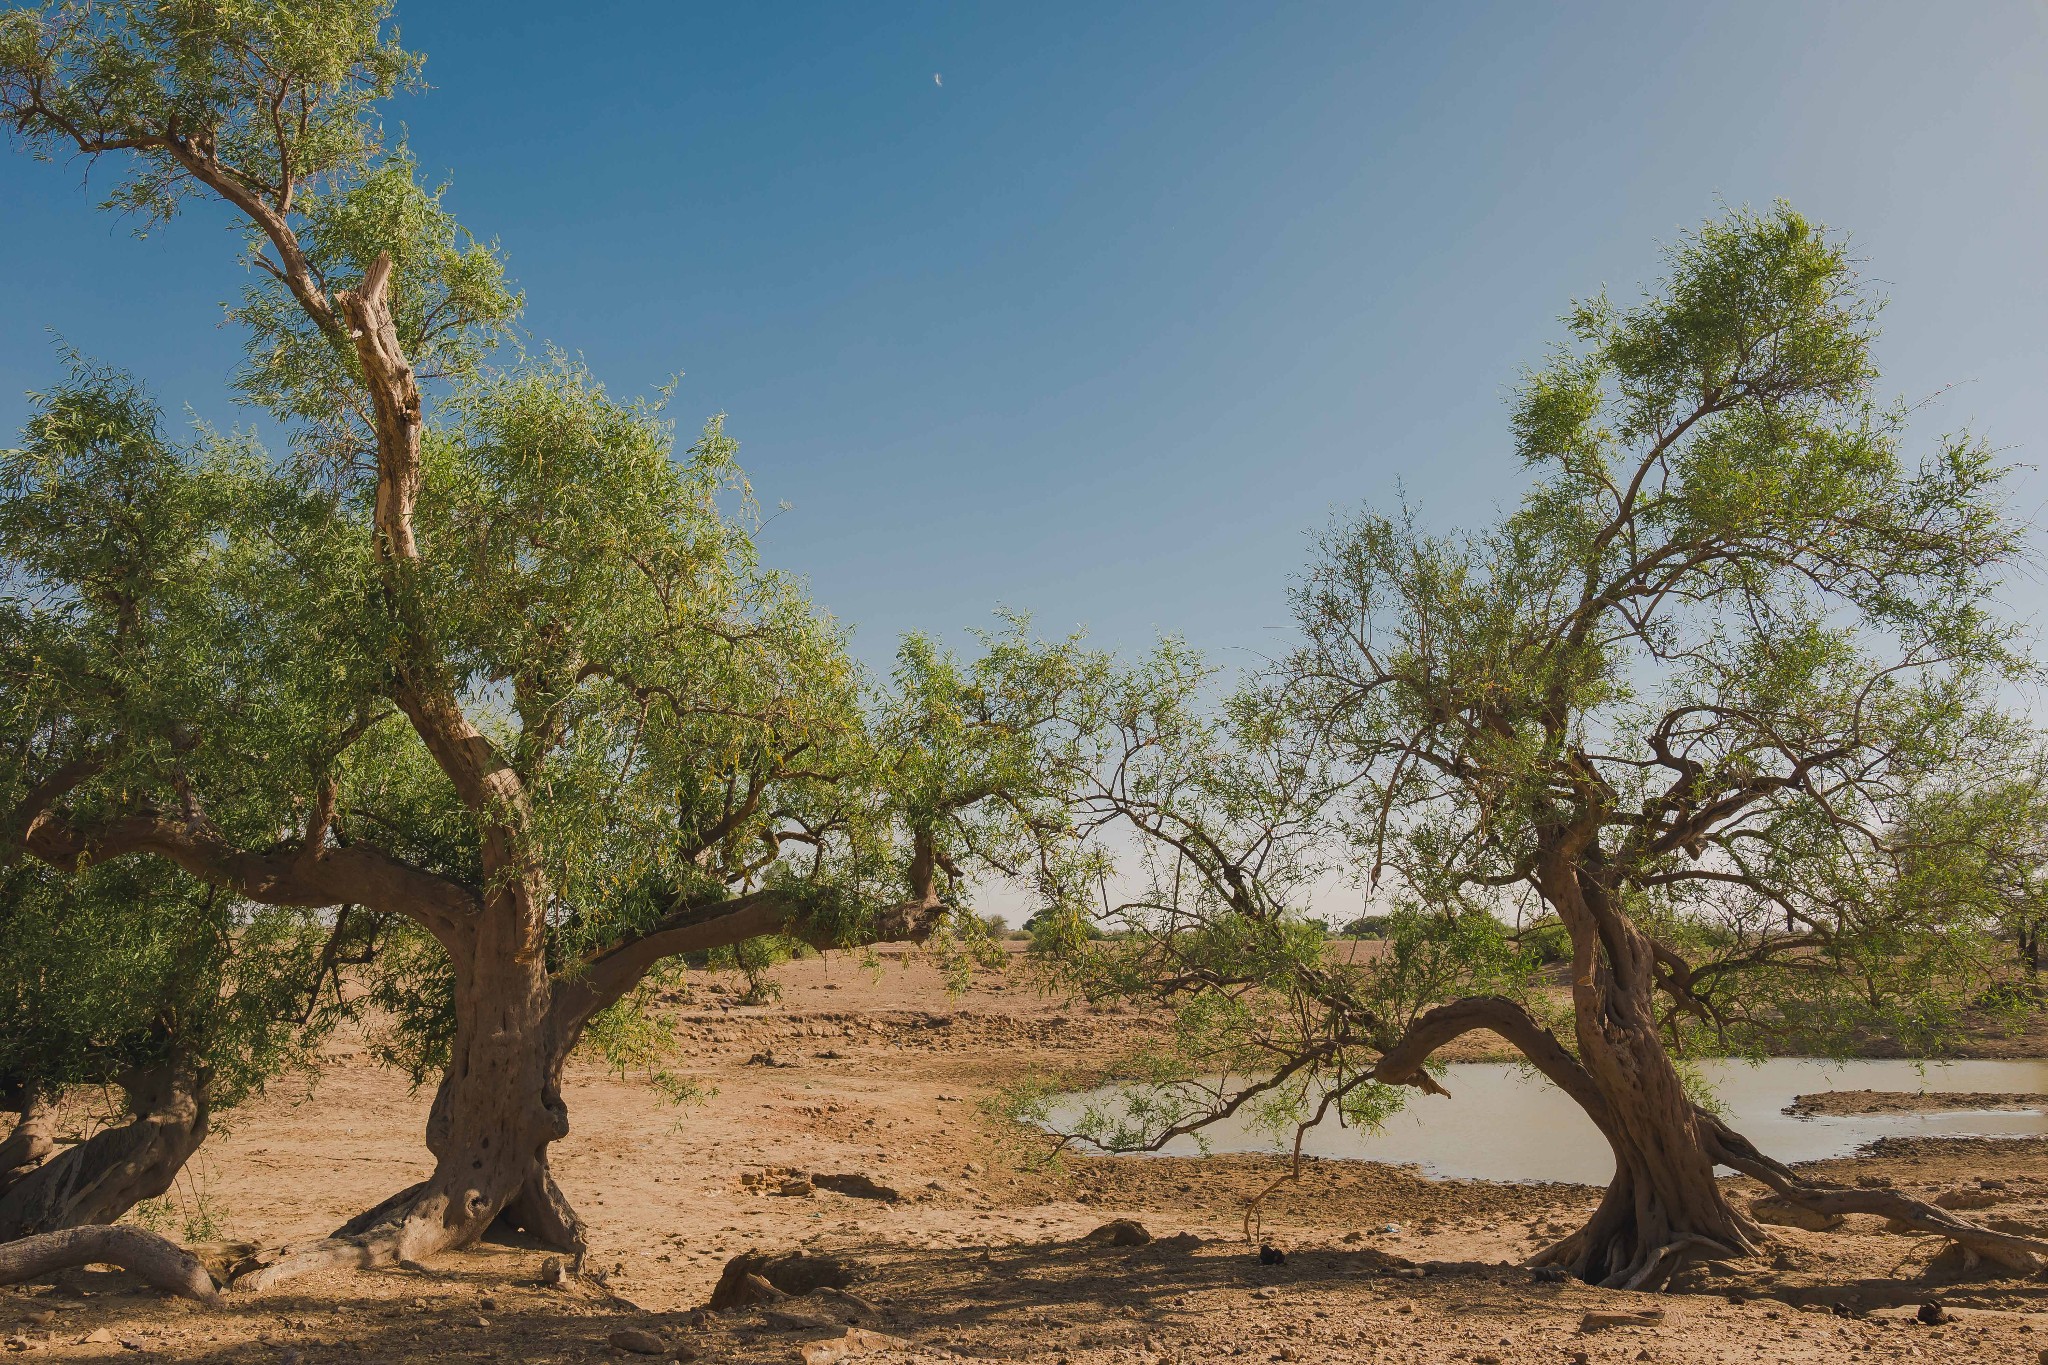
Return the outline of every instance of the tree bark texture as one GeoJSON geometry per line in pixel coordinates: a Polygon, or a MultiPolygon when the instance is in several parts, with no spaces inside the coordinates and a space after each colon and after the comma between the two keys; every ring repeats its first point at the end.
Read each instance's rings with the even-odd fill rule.
{"type": "MultiPolygon", "coordinates": [[[[1732,1206],[1713,1172],[1718,1165],[1753,1177],[1790,1202],[1825,1214],[1879,1214],[1921,1232],[1947,1237],[1972,1254],[2020,1273],[2033,1274],[2048,1266],[2048,1242],[1986,1229],[1937,1206],[1894,1191],[1850,1188],[1809,1180],[1765,1155],[1718,1118],[1684,1099],[1675,1068],[1659,1048],[1664,1080],[1651,1059],[1628,1047],[1619,1086],[1585,1063],[1516,1002],[1500,997],[1473,997],[1450,1002],[1421,1015],[1373,1069],[1372,1080],[1447,1093],[1422,1067],[1434,1052],[1467,1032],[1485,1028],[1506,1040],[1583,1109],[1611,1146],[1617,1167],[1600,1204],[1584,1227],[1530,1259],[1533,1265],[1561,1265],[1592,1284],[1633,1289],[1659,1288],[1686,1262],[1754,1254],[1766,1240],[1764,1230],[1732,1206]],[[1685,1107],[1682,1116],[1644,1098],[1676,1093],[1685,1107]]],[[[1634,1040],[1625,1034],[1621,1045],[1607,1043],[1616,1052],[1634,1040]]]]}
{"type": "Polygon", "coordinates": [[[209,1112],[205,1077],[178,1061],[129,1073],[121,1078],[131,1117],[125,1125],[109,1128],[45,1161],[8,1186],[0,1198],[0,1240],[9,1240],[62,1229],[113,1223],[139,1202],[164,1194],[207,1135],[209,1112]]]}
{"type": "Polygon", "coordinates": [[[155,1233],[132,1226],[84,1226],[48,1232],[0,1244],[0,1284],[19,1283],[60,1269],[97,1264],[112,1264],[132,1272],[159,1288],[209,1304],[218,1302],[218,1289],[198,1258],[155,1233]]]}
{"type": "Polygon", "coordinates": [[[55,1152],[54,1107],[49,1098],[37,1087],[30,1085],[21,1088],[12,1105],[17,1116],[15,1125],[4,1140],[0,1140],[0,1195],[31,1173],[55,1152]]]}

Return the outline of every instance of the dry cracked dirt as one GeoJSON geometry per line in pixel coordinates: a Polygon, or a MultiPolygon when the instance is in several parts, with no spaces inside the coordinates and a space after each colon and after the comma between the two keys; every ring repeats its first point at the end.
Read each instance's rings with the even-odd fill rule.
{"type": "MultiPolygon", "coordinates": [[[[1411,1169],[1315,1161],[1262,1205],[1262,1232],[1288,1259],[1266,1266],[1244,1234],[1245,1202],[1285,1167],[1278,1158],[1074,1158],[1044,1169],[979,1102],[1025,1072],[1102,1065],[1149,1025],[1141,1015],[1089,1012],[994,974],[950,998],[932,967],[890,957],[878,971],[843,958],[791,964],[778,1005],[729,1009],[730,988],[701,985],[670,1008],[685,1049],[673,1065],[718,1089],[702,1107],[670,1108],[644,1079],[579,1063],[568,1090],[573,1132],[556,1150],[556,1171],[591,1227],[587,1273],[547,1284],[545,1250],[493,1243],[419,1267],[323,1275],[210,1310],[167,1299],[105,1269],[0,1291],[0,1334],[10,1355],[61,1360],[210,1361],[274,1365],[457,1360],[535,1362],[672,1358],[740,1362],[996,1360],[1088,1365],[1215,1361],[1573,1362],[2048,1361],[2048,1280],[2001,1278],[1961,1267],[1937,1244],[1856,1217],[1831,1234],[1775,1226],[1773,1256],[1735,1269],[1692,1273],[1689,1293],[1638,1295],[1545,1280],[1516,1264],[1593,1207],[1593,1187],[1426,1180],[1411,1169]],[[854,1273],[845,1290],[702,1312],[729,1259],[797,1250],[841,1259],[854,1273]],[[1154,1238],[1143,1246],[1089,1245],[1085,1235],[1114,1219],[1137,1220],[1154,1238]],[[1944,1322],[1918,1320],[1933,1300],[1944,1322]]],[[[427,1170],[420,1139],[428,1098],[344,1039],[314,1086],[291,1082],[225,1118],[167,1212],[169,1233],[209,1216],[220,1225],[208,1254],[311,1240],[427,1170]]],[[[2037,1139],[1902,1143],[1826,1167],[1835,1178],[1889,1179],[2015,1229],[2048,1233],[2048,1145],[2037,1139]]]]}

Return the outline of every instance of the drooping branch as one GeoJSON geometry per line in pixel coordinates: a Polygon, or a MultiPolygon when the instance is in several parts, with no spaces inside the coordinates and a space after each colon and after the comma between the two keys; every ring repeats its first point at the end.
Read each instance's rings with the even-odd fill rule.
{"type": "Polygon", "coordinates": [[[1613,1120],[1606,1098],[1578,1060],[1553,1033],[1515,1001],[1499,996],[1463,997],[1432,1009],[1417,1018],[1373,1068],[1372,1079],[1383,1084],[1407,1084],[1432,1094],[1448,1094],[1424,1069],[1424,1063],[1438,1050],[1466,1034],[1480,1030],[1492,1031],[1517,1049],[1535,1067],[1582,1108],[1603,1133],[1613,1132],[1613,1120]]]}

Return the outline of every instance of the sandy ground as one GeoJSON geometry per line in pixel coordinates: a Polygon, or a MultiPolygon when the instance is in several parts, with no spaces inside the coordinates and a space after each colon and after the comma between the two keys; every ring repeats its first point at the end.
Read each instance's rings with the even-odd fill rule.
{"type": "MultiPolygon", "coordinates": [[[[57,1283],[0,1290],[0,1332],[9,1351],[60,1359],[336,1362],[630,1360],[607,1342],[619,1330],[651,1331],[671,1353],[712,1362],[791,1362],[854,1319],[898,1344],[860,1361],[978,1359],[1095,1365],[1213,1361],[2041,1361],[2048,1344],[2048,1281],[1987,1277],[1936,1259],[1942,1243],[1888,1234],[1871,1218],[1829,1235],[1779,1227],[1770,1258],[1692,1276],[1693,1293],[1655,1296],[1545,1282],[1514,1264],[1583,1218],[1599,1194],[1590,1187],[1425,1180],[1409,1169],[1318,1161],[1264,1202],[1261,1225],[1288,1263],[1267,1267],[1243,1238],[1244,1203],[1285,1167],[1266,1157],[1075,1159],[1040,1170],[976,1102],[1026,1070],[1100,1064],[1147,1025],[1141,1017],[1076,1009],[993,975],[951,998],[928,966],[888,965],[877,975],[844,958],[791,965],[779,1006],[725,1009],[708,989],[672,1006],[686,1047],[676,1066],[718,1088],[704,1107],[670,1109],[643,1080],[579,1064],[568,1087],[573,1134],[555,1149],[561,1182],[592,1227],[591,1275],[544,1287],[542,1250],[492,1244],[415,1269],[325,1275],[210,1312],[160,1297],[109,1271],[70,1272],[57,1283]],[[802,1247],[858,1262],[854,1292],[875,1310],[811,1299],[719,1314],[696,1313],[730,1256],[802,1247]],[[862,1176],[899,1194],[894,1201],[822,1190],[780,1195],[790,1172],[862,1176]],[[1135,1248],[1092,1247],[1078,1240],[1110,1218],[1137,1218],[1158,1240],[1135,1248]],[[1582,1332],[1585,1313],[1656,1310],[1661,1324],[1582,1332]],[[1953,1321],[1922,1326],[1914,1307],[1938,1297],[1953,1321]]],[[[344,1041],[314,1090],[290,1085],[227,1117],[180,1194],[178,1218],[211,1213],[229,1239],[272,1245],[310,1239],[427,1171],[420,1139],[428,1100],[344,1041]]],[[[1825,1168],[1836,1178],[1888,1179],[2011,1229],[2048,1235],[2048,1142],[1956,1140],[1899,1144],[1825,1168]]]]}

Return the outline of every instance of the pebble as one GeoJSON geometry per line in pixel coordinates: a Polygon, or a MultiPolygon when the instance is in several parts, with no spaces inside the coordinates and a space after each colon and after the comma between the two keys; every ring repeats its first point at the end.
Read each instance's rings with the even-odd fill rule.
{"type": "Polygon", "coordinates": [[[638,1329],[623,1329],[611,1333],[608,1339],[609,1344],[617,1349],[635,1354],[656,1355],[666,1354],[668,1348],[663,1339],[654,1333],[638,1329]]]}
{"type": "Polygon", "coordinates": [[[1267,1300],[1278,1298],[1280,1291],[1277,1287],[1267,1286],[1254,1291],[1253,1298],[1267,1300]]]}

